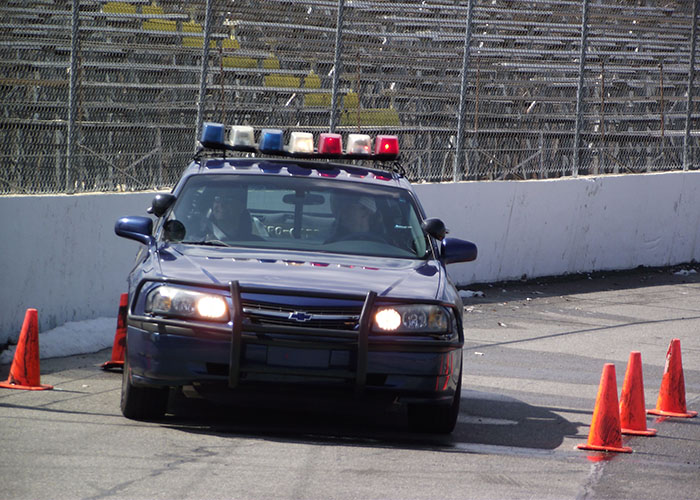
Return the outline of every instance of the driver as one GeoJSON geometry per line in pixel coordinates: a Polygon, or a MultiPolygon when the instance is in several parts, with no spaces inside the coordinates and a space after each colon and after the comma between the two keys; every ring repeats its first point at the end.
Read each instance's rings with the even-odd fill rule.
{"type": "Polygon", "coordinates": [[[208,218],[207,238],[218,240],[232,240],[242,236],[249,236],[251,233],[251,220],[249,212],[245,208],[243,197],[221,195],[215,197],[212,205],[211,212],[208,218]]]}

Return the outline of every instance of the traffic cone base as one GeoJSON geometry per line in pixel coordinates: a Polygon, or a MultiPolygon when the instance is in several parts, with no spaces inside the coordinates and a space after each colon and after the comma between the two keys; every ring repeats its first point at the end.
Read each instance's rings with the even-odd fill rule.
{"type": "Polygon", "coordinates": [[[620,409],[621,433],[626,435],[653,436],[657,434],[656,429],[647,429],[646,419],[641,354],[639,351],[631,351],[620,398],[620,409]]]}
{"type": "Polygon", "coordinates": [[[101,365],[101,368],[104,370],[123,369],[124,361],[122,360],[111,360],[107,362],[106,362],[101,365]]]}
{"type": "Polygon", "coordinates": [[[112,370],[119,369],[123,370],[124,362],[124,350],[126,342],[128,303],[128,294],[125,293],[120,295],[120,302],[118,312],[117,324],[111,357],[110,361],[105,362],[100,366],[104,370],[112,370]]]}
{"type": "Polygon", "coordinates": [[[692,418],[697,416],[698,412],[696,411],[689,411],[682,413],[666,411],[655,409],[646,409],[647,414],[670,417],[685,418],[692,418]]]}
{"type": "Polygon", "coordinates": [[[657,435],[657,429],[647,428],[646,430],[642,430],[630,429],[622,428],[620,432],[624,435],[630,435],[647,436],[651,437],[657,435]]]}
{"type": "Polygon", "coordinates": [[[53,386],[40,384],[39,353],[38,322],[38,313],[36,309],[27,309],[10,370],[8,378],[5,382],[0,382],[0,388],[24,390],[48,390],[53,389],[53,386]]]}
{"type": "Polygon", "coordinates": [[[597,451],[609,452],[630,453],[633,451],[632,448],[628,447],[601,446],[596,445],[582,444],[578,444],[577,448],[582,450],[597,451]]]}
{"type": "Polygon", "coordinates": [[[9,389],[28,390],[49,390],[53,389],[53,386],[40,384],[37,386],[29,386],[18,384],[14,384],[6,381],[4,382],[0,382],[0,387],[9,389]]]}
{"type": "Polygon", "coordinates": [[[697,416],[697,411],[687,411],[684,378],[681,355],[680,339],[672,339],[667,352],[666,360],[660,389],[656,407],[655,409],[647,409],[647,414],[669,417],[690,418],[697,416]]]}
{"type": "Polygon", "coordinates": [[[587,443],[577,445],[578,449],[584,450],[627,453],[633,452],[631,448],[622,446],[622,441],[620,419],[620,412],[617,394],[615,367],[611,362],[604,365],[592,419],[587,443]]]}

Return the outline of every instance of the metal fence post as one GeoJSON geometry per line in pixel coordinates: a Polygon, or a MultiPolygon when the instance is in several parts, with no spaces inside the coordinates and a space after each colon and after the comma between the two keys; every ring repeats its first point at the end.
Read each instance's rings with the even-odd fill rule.
{"type": "Polygon", "coordinates": [[[690,152],[691,145],[690,136],[692,113],[692,105],[694,74],[694,68],[696,49],[696,40],[698,17],[698,6],[700,0],[695,0],[693,10],[691,34],[691,40],[687,98],[687,106],[683,154],[683,165],[684,171],[688,170],[692,161],[692,156],[690,152]]]}
{"type": "Polygon", "coordinates": [[[574,158],[572,172],[572,176],[577,178],[580,165],[581,130],[583,118],[583,101],[585,64],[588,32],[588,0],[583,0],[582,15],[581,38],[579,69],[579,76],[577,88],[576,117],[575,123],[574,146],[574,158]]]}
{"type": "MultiPolygon", "coordinates": [[[[467,6],[467,18],[466,22],[463,61],[460,92],[460,100],[458,122],[457,138],[453,169],[453,182],[458,182],[458,177],[459,163],[463,154],[467,99],[469,61],[470,55],[471,30],[472,24],[472,16],[474,0],[469,0],[467,6]]],[[[465,164],[465,176],[469,167],[465,164]]]]}
{"type": "MultiPolygon", "coordinates": [[[[342,64],[341,58],[342,54],[342,38],[344,7],[344,0],[339,0],[338,5],[334,61],[332,87],[331,106],[330,113],[329,132],[333,133],[337,124],[338,110],[338,92],[339,80],[342,64]]],[[[359,87],[357,91],[359,95],[359,87]]]]}
{"type": "Polygon", "coordinates": [[[77,90],[78,82],[78,55],[80,49],[79,38],[79,0],[72,0],[71,36],[70,70],[69,79],[69,98],[67,132],[67,148],[65,178],[65,189],[67,193],[72,193],[76,190],[73,184],[73,174],[75,162],[75,129],[78,107],[78,94],[77,90]]]}
{"type": "Polygon", "coordinates": [[[209,48],[211,35],[212,13],[212,4],[213,0],[206,0],[206,6],[205,21],[203,41],[202,60],[200,79],[200,84],[197,108],[196,130],[195,139],[195,148],[196,150],[199,138],[202,126],[204,109],[206,101],[207,79],[209,56],[209,48]]]}

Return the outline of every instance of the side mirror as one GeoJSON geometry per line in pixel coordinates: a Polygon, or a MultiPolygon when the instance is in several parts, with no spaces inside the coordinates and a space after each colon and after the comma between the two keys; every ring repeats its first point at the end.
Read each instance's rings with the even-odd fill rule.
{"type": "Polygon", "coordinates": [[[443,221],[437,218],[429,218],[424,220],[421,226],[424,231],[429,235],[440,241],[442,241],[449,232],[446,227],[443,221]]]}
{"type": "Polygon", "coordinates": [[[475,244],[471,242],[455,238],[445,238],[442,242],[442,258],[445,264],[474,261],[477,257],[477,248],[475,244]]]}
{"type": "Polygon", "coordinates": [[[118,236],[134,240],[146,245],[150,245],[154,240],[152,236],[153,222],[151,218],[138,216],[127,216],[119,219],[115,225],[115,232],[118,236]]]}
{"type": "Polygon", "coordinates": [[[176,199],[175,195],[169,194],[157,194],[153,200],[151,207],[147,208],[147,213],[153,214],[157,217],[161,217],[168,209],[173,204],[176,199]]]}

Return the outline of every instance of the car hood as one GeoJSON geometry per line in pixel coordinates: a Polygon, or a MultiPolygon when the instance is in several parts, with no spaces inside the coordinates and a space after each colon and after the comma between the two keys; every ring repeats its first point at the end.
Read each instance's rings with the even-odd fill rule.
{"type": "Polygon", "coordinates": [[[330,292],[354,295],[366,295],[369,290],[383,296],[428,299],[440,298],[444,280],[444,270],[437,261],[311,253],[263,251],[256,249],[201,247],[177,244],[161,247],[158,252],[160,272],[163,276],[206,283],[223,284],[236,280],[243,286],[256,286],[287,290],[292,289],[314,293],[330,292]]]}

